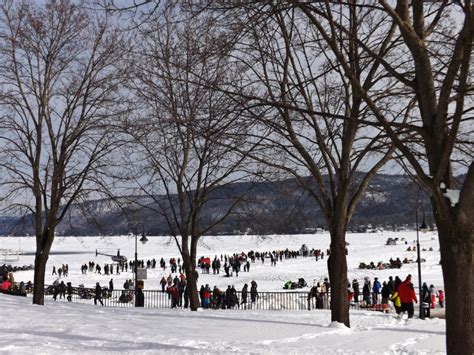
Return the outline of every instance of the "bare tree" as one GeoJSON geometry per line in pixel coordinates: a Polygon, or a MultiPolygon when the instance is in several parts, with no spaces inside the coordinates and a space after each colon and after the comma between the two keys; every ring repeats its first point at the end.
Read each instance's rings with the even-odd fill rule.
{"type": "Polygon", "coordinates": [[[197,289],[196,257],[199,239],[228,217],[232,212],[242,196],[233,192],[230,183],[243,180],[247,175],[243,166],[245,155],[238,154],[232,149],[236,145],[241,145],[246,127],[239,119],[241,102],[231,100],[224,94],[210,89],[237,75],[237,68],[230,66],[222,50],[219,29],[213,25],[213,19],[205,15],[189,18],[178,7],[169,6],[158,17],[141,26],[140,45],[135,48],[136,54],[132,57],[135,67],[132,87],[138,101],[137,116],[129,119],[125,125],[126,132],[132,137],[133,150],[130,154],[132,170],[131,175],[142,193],[146,194],[153,202],[141,204],[164,218],[181,254],[187,279],[187,290],[192,310],[196,310],[200,304],[197,289]],[[204,213],[205,208],[217,200],[224,200],[223,209],[211,215],[204,213]]]}
{"type": "Polygon", "coordinates": [[[297,1],[292,1],[305,15],[331,49],[337,61],[355,89],[370,108],[379,125],[383,128],[401,153],[405,164],[430,194],[441,247],[441,259],[446,295],[447,353],[474,353],[474,309],[473,305],[474,263],[473,257],[474,225],[474,174],[472,128],[472,42],[474,30],[473,6],[471,1],[426,3],[419,1],[398,0],[394,8],[384,0],[356,5],[371,9],[371,18],[388,15],[402,40],[403,54],[396,62],[388,60],[393,54],[395,49],[385,53],[374,52],[367,47],[368,42],[363,38],[358,39],[363,55],[372,57],[383,65],[388,77],[396,81],[408,94],[396,98],[402,101],[409,99],[416,104],[417,110],[403,126],[402,134],[394,130],[395,124],[388,119],[393,116],[392,110],[374,99],[373,94],[351,71],[351,67],[338,44],[339,36],[352,36],[351,30],[339,21],[339,14],[345,14],[355,2],[337,6],[332,5],[328,2],[313,4],[297,1]],[[460,165],[467,167],[467,176],[459,190],[456,186],[452,171],[460,165]],[[449,9],[457,12],[457,23],[449,14],[449,9]]]}
{"type": "Polygon", "coordinates": [[[39,5],[32,2],[22,2],[4,1],[1,7],[0,50],[0,77],[2,88],[0,95],[0,140],[2,145],[0,164],[2,176],[1,187],[5,195],[5,204],[24,209],[33,215],[36,239],[36,245],[33,304],[44,304],[44,282],[46,265],[55,235],[55,230],[73,203],[93,191],[96,184],[100,183],[109,153],[114,149],[114,134],[110,130],[110,121],[120,106],[117,94],[122,74],[116,65],[120,57],[119,36],[107,25],[107,18],[99,18],[67,1],[61,0],[39,5]]]}
{"type": "MultiPolygon", "coordinates": [[[[255,107],[267,107],[265,115],[258,114],[258,121],[264,128],[258,132],[265,132],[258,154],[252,154],[253,158],[286,172],[295,177],[314,199],[321,210],[331,235],[330,256],[328,260],[328,267],[331,285],[331,319],[350,326],[347,290],[346,233],[349,223],[373,176],[392,156],[394,149],[383,132],[371,124],[367,116],[370,112],[359,94],[347,79],[343,71],[326,52],[327,48],[317,32],[293,9],[282,7],[272,6],[268,11],[269,16],[257,21],[246,21],[248,34],[236,45],[235,60],[246,63],[248,90],[233,89],[235,94],[245,97],[251,110],[255,107]]],[[[369,88],[379,85],[383,77],[380,73],[380,62],[369,57],[362,58],[358,54],[359,48],[352,38],[340,38],[338,45],[347,49],[344,56],[351,65],[351,71],[369,88]]],[[[350,12],[346,18],[356,32],[363,25],[355,21],[355,13],[350,12]]],[[[373,46],[374,50],[386,51],[391,42],[382,40],[373,46]]],[[[370,38],[372,29],[387,21],[385,17],[365,28],[370,38]]],[[[248,17],[256,19],[250,7],[248,17]]]]}

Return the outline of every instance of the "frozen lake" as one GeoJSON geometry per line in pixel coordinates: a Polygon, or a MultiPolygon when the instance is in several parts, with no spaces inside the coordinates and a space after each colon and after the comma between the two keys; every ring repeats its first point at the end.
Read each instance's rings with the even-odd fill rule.
{"type": "MultiPolygon", "coordinates": [[[[101,255],[95,256],[95,250],[115,255],[120,248],[120,253],[130,259],[134,259],[135,237],[129,236],[103,237],[92,236],[88,237],[55,237],[47,267],[46,283],[50,284],[58,277],[51,274],[53,266],[69,265],[69,276],[66,281],[71,281],[73,285],[83,284],[87,287],[93,287],[97,281],[106,286],[112,277],[117,288],[127,279],[133,278],[133,274],[129,271],[120,275],[103,275],[88,271],[87,276],[81,273],[80,265],[93,261],[101,265],[113,263],[110,257],[101,255]]],[[[403,280],[408,273],[412,274],[414,286],[418,285],[417,263],[404,264],[401,269],[369,270],[357,268],[361,262],[388,262],[390,258],[411,259],[416,260],[416,252],[406,250],[415,246],[416,238],[415,230],[402,232],[385,232],[347,235],[348,249],[348,276],[350,280],[356,278],[361,280],[366,276],[377,277],[382,281],[397,275],[403,280]],[[399,238],[397,245],[384,245],[388,237],[399,238]],[[404,237],[407,243],[400,241],[404,237]]],[[[200,273],[199,284],[207,284],[221,288],[233,283],[237,289],[254,279],[258,282],[259,290],[264,291],[281,290],[287,280],[296,280],[302,276],[310,285],[314,279],[321,280],[327,276],[327,258],[316,262],[314,257],[299,257],[278,262],[276,266],[271,266],[268,258],[263,265],[259,260],[252,264],[248,273],[241,272],[238,277],[223,278],[223,268],[220,275],[209,275],[200,273]]],[[[286,249],[297,250],[305,243],[309,248],[322,249],[325,253],[330,243],[329,234],[317,234],[258,236],[207,236],[202,238],[198,248],[198,255],[212,258],[216,255],[255,251],[268,251],[286,249]]],[[[435,231],[424,234],[420,233],[420,243],[422,248],[421,257],[427,261],[422,264],[422,279],[429,284],[433,284],[438,288],[443,288],[438,239],[435,231]]],[[[138,258],[145,260],[155,258],[158,262],[162,256],[168,265],[171,257],[179,258],[179,254],[174,240],[168,237],[157,237],[149,236],[147,245],[143,245],[138,241],[138,258]]],[[[22,249],[23,253],[12,265],[34,264],[35,237],[1,237],[0,242],[0,249],[9,248],[15,250],[22,249]]],[[[162,276],[169,276],[169,267],[164,271],[157,265],[157,269],[149,269],[144,289],[159,289],[159,282],[162,276]]],[[[15,273],[16,281],[26,281],[33,280],[33,271],[23,271],[15,273]]]]}

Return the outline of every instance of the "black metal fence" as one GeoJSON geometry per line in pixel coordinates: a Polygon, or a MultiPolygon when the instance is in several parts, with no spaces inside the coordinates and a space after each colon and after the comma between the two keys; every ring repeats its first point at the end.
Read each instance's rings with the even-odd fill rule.
{"type": "MultiPolygon", "coordinates": [[[[253,303],[250,297],[243,303],[241,291],[237,291],[238,302],[232,309],[249,310],[313,310],[318,309],[316,298],[308,298],[308,293],[291,291],[285,292],[259,292],[257,297],[253,303]]],[[[104,288],[102,296],[102,301],[105,307],[135,307],[134,290],[115,290],[110,292],[104,288]]],[[[171,308],[171,299],[169,294],[160,290],[143,290],[144,296],[144,308],[171,308]]],[[[71,298],[71,302],[94,305],[95,289],[75,288],[71,298]]],[[[383,305],[367,306],[363,303],[350,302],[350,309],[361,309],[379,311],[389,311],[388,305],[383,305]]],[[[215,309],[227,309],[225,302],[220,303],[215,300],[213,300],[208,308],[215,309]]],[[[320,309],[330,309],[330,295],[319,304],[320,309]]],[[[67,293],[64,297],[57,296],[57,301],[68,301],[67,293]]],[[[46,292],[46,298],[52,298],[51,292],[46,292]]],[[[181,307],[184,306],[184,298],[181,303],[181,307]]]]}

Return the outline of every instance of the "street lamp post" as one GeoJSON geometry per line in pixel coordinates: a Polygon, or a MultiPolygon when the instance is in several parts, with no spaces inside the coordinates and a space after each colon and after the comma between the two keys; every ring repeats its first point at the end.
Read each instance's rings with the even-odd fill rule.
{"type": "Polygon", "coordinates": [[[416,225],[417,248],[417,260],[418,272],[419,294],[419,317],[420,319],[424,319],[424,313],[422,295],[422,286],[421,265],[420,246],[419,237],[419,233],[420,229],[423,233],[426,233],[427,229],[428,229],[425,220],[424,212],[423,214],[423,218],[421,226],[418,225],[418,209],[417,207],[415,211],[416,225]]]}
{"type": "MultiPolygon", "coordinates": [[[[137,244],[138,234],[136,230],[135,233],[135,260],[134,264],[135,284],[135,307],[138,307],[138,296],[137,298],[138,292],[138,263],[137,244]]],[[[148,240],[144,231],[142,233],[142,237],[140,238],[140,242],[144,245],[146,244],[148,240]]]]}

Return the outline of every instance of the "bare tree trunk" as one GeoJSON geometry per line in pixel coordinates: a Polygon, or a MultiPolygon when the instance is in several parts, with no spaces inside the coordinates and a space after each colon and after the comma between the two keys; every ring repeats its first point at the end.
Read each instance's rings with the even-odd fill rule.
{"type": "Polygon", "coordinates": [[[190,298],[191,302],[190,301],[192,311],[196,311],[200,306],[200,299],[198,293],[198,281],[199,275],[196,269],[197,245],[198,240],[200,236],[193,235],[191,238],[191,243],[190,266],[190,271],[191,279],[193,280],[190,294],[190,298]]]}
{"type": "Polygon", "coordinates": [[[328,270],[331,287],[331,321],[336,321],[344,324],[350,328],[347,280],[347,267],[345,237],[345,229],[339,226],[335,226],[330,230],[331,239],[331,243],[330,247],[331,253],[328,259],[328,270]]]}
{"type": "Polygon", "coordinates": [[[442,267],[446,299],[446,329],[447,353],[452,354],[472,354],[474,347],[474,264],[473,260],[474,240],[474,210],[473,206],[474,196],[474,165],[472,163],[460,194],[460,199],[455,208],[452,207],[452,201],[446,198],[443,193],[433,194],[432,203],[437,226],[440,245],[442,267]]]}
{"type": "Polygon", "coordinates": [[[33,304],[44,305],[44,293],[45,279],[46,265],[48,258],[48,253],[44,253],[44,251],[38,249],[35,255],[34,280],[33,304]]]}
{"type": "MultiPolygon", "coordinates": [[[[450,296],[446,305],[446,337],[448,354],[472,354],[474,329],[473,324],[474,296],[474,286],[473,248],[472,239],[473,241],[474,219],[469,222],[470,228],[470,232],[464,228],[468,225],[462,225],[462,230],[456,228],[452,231],[445,231],[444,228],[438,230],[440,241],[447,239],[457,239],[459,242],[455,244],[451,242],[448,247],[441,248],[441,254],[443,266],[443,275],[446,294],[450,296]]],[[[444,223],[437,223],[437,225],[442,227],[444,223]]]]}
{"type": "Polygon", "coordinates": [[[42,234],[40,239],[37,243],[35,257],[34,282],[33,300],[33,304],[44,305],[44,294],[45,280],[46,266],[49,256],[50,251],[54,237],[54,229],[46,229],[42,234]]]}
{"type": "Polygon", "coordinates": [[[188,291],[188,295],[190,302],[190,307],[191,311],[196,311],[200,306],[200,301],[198,291],[197,282],[198,278],[198,274],[196,270],[191,270],[187,276],[188,278],[188,285],[187,283],[188,291]]]}
{"type": "Polygon", "coordinates": [[[190,303],[190,307],[191,311],[196,311],[200,306],[200,302],[197,283],[199,276],[196,270],[196,256],[197,238],[191,237],[191,252],[189,246],[189,236],[182,236],[182,242],[181,255],[183,259],[183,268],[184,268],[187,280],[186,288],[190,303]]]}
{"type": "Polygon", "coordinates": [[[187,293],[189,298],[190,306],[191,311],[196,311],[200,306],[200,302],[197,285],[198,275],[195,268],[191,262],[189,254],[185,256],[183,253],[183,265],[185,270],[187,281],[186,287],[187,289],[187,293]]]}

